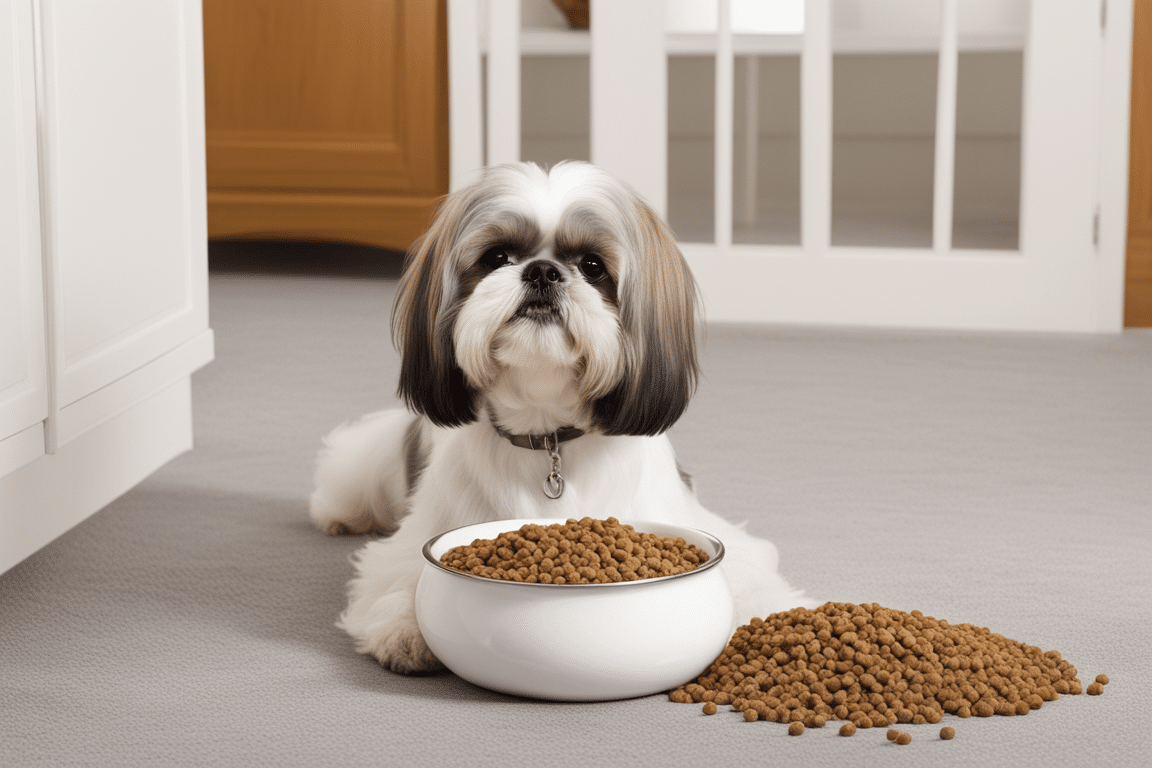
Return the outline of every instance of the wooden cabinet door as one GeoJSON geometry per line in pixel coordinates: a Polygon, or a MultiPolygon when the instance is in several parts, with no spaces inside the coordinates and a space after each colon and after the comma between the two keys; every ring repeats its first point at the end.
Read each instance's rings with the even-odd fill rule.
{"type": "Polygon", "coordinates": [[[426,226],[438,198],[447,191],[446,10],[441,0],[204,0],[206,101],[210,237],[257,236],[348,241],[399,249],[407,248],[426,226]]]}
{"type": "Polygon", "coordinates": [[[1129,178],[1128,230],[1124,324],[1128,327],[1152,327],[1152,3],[1136,2],[1134,16],[1129,178]]]}

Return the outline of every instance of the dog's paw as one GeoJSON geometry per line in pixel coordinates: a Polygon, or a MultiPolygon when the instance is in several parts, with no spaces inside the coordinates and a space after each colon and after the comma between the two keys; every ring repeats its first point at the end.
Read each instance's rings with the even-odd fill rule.
{"type": "Polygon", "coordinates": [[[310,505],[310,516],[315,526],[324,533],[331,536],[342,535],[356,535],[365,534],[373,531],[375,522],[371,513],[365,509],[354,511],[347,509],[343,509],[324,498],[318,492],[313,494],[310,505]]]}
{"type": "Polygon", "coordinates": [[[413,593],[405,590],[396,590],[378,599],[365,598],[352,600],[337,625],[354,639],[356,651],[374,656],[386,669],[405,674],[417,674],[441,670],[443,666],[430,649],[421,634],[414,611],[413,593]]]}
{"type": "Polygon", "coordinates": [[[338,521],[322,521],[316,520],[314,522],[317,528],[326,535],[333,536],[349,535],[353,532],[342,522],[338,521]]]}
{"type": "Polygon", "coordinates": [[[416,622],[412,621],[394,621],[379,633],[366,638],[361,652],[369,653],[378,660],[380,664],[391,671],[406,674],[419,674],[433,672],[443,669],[443,665],[436,657],[426,643],[416,622]]]}

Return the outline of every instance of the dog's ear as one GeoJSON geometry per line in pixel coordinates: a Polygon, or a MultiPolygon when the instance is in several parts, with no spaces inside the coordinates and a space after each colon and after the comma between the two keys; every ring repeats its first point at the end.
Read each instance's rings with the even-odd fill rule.
{"type": "Polygon", "coordinates": [[[408,252],[392,315],[393,340],[402,357],[398,392],[410,409],[425,415],[435,424],[447,427],[459,426],[475,420],[477,391],[469,385],[456,361],[451,328],[456,309],[453,305],[450,253],[458,234],[465,204],[464,195],[458,192],[443,203],[431,228],[408,252]]]}
{"type": "Polygon", "coordinates": [[[633,261],[619,290],[620,312],[624,350],[624,371],[615,388],[595,401],[593,409],[594,420],[599,430],[608,435],[654,435],[664,432],[679,419],[695,391],[699,375],[696,347],[696,314],[699,310],[699,297],[695,281],[671,231],[655,212],[639,198],[635,196],[635,228],[633,261]]]}

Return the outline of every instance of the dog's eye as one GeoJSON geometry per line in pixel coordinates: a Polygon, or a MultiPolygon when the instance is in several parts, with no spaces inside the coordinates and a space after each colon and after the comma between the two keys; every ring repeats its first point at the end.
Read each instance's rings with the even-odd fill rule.
{"type": "Polygon", "coordinates": [[[579,270],[589,282],[595,282],[603,278],[606,274],[606,268],[603,260],[598,254],[585,254],[579,263],[579,270]]]}
{"type": "Polygon", "coordinates": [[[496,247],[488,250],[483,254],[479,263],[489,270],[493,271],[509,263],[510,261],[506,248],[502,247],[496,247]]]}

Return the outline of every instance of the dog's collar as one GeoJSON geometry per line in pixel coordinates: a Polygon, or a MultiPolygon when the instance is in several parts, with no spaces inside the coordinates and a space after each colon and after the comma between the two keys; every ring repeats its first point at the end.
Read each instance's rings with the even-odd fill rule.
{"type": "Polygon", "coordinates": [[[520,448],[551,451],[559,444],[579,437],[585,434],[583,430],[574,426],[562,427],[552,433],[544,434],[515,434],[501,427],[497,422],[493,413],[489,410],[490,422],[498,435],[520,448]]]}
{"type": "Polygon", "coordinates": [[[514,434],[504,429],[493,421],[493,427],[500,436],[518,447],[536,450],[550,450],[559,444],[579,437],[585,434],[583,430],[575,427],[563,427],[550,434],[514,434]]]}
{"type": "Polygon", "coordinates": [[[565,481],[560,473],[562,460],[559,451],[559,443],[577,438],[585,434],[583,430],[573,426],[563,427],[549,434],[514,434],[503,428],[497,422],[493,409],[489,405],[488,412],[489,420],[497,434],[510,442],[515,446],[528,449],[546,451],[551,461],[551,470],[544,480],[543,489],[544,493],[549,499],[556,500],[564,493],[565,481]]]}

